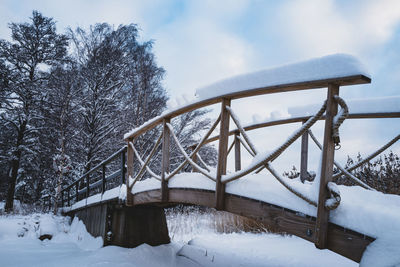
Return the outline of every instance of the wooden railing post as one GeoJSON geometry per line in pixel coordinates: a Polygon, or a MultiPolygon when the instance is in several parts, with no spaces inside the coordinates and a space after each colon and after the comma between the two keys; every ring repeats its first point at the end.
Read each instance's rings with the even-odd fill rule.
{"type": "Polygon", "coordinates": [[[121,186],[125,181],[125,175],[126,171],[125,164],[125,153],[124,149],[121,153],[121,186]]]}
{"type": "Polygon", "coordinates": [[[127,154],[127,167],[126,184],[127,192],[126,201],[126,205],[128,206],[132,206],[133,204],[133,195],[131,191],[131,189],[129,185],[129,180],[132,179],[133,179],[133,161],[134,153],[133,149],[129,143],[134,141],[131,138],[129,141],[128,139],[127,154]]]}
{"type": "Polygon", "coordinates": [[[162,152],[161,173],[161,195],[162,195],[161,199],[164,203],[168,201],[168,181],[164,178],[166,178],[166,174],[169,173],[170,161],[170,132],[168,126],[165,124],[170,123],[170,119],[166,117],[163,121],[163,127],[162,148],[162,152]]]}
{"type": "Polygon", "coordinates": [[[241,170],[241,150],[240,148],[241,144],[239,139],[240,133],[240,132],[235,132],[234,136],[234,140],[235,158],[235,171],[237,171],[241,170]]]}
{"type": "Polygon", "coordinates": [[[220,135],[218,153],[218,157],[216,179],[215,204],[216,210],[224,210],[224,205],[225,185],[221,181],[221,176],[226,174],[227,160],[227,155],[229,132],[229,113],[225,106],[230,106],[232,100],[223,98],[221,104],[221,112],[220,131],[220,135]]]}
{"type": "Polygon", "coordinates": [[[79,200],[79,182],[76,182],[75,187],[75,201],[78,202],[79,200]]]}
{"type": "Polygon", "coordinates": [[[105,164],[103,164],[102,167],[102,193],[103,195],[106,189],[106,179],[105,170],[106,172],[105,168],[105,164]]]}
{"type": "Polygon", "coordinates": [[[70,186],[67,191],[67,198],[68,206],[70,206],[70,188],[71,190],[70,186]]]}
{"type": "Polygon", "coordinates": [[[90,195],[90,191],[89,193],[90,189],[90,176],[88,173],[86,176],[86,197],[87,199],[90,195]]]}
{"type": "Polygon", "coordinates": [[[315,230],[316,234],[315,246],[318,248],[323,249],[327,247],[327,238],[329,218],[329,211],[325,207],[325,202],[328,196],[327,183],[332,180],[334,156],[334,146],[335,146],[332,135],[333,118],[337,113],[337,104],[334,99],[334,95],[339,95],[339,86],[335,84],[329,84],[328,88],[327,99],[326,118],[325,120],[324,137],[321,164],[320,176],[319,193],[317,213],[316,226],[315,230]]]}
{"type": "MultiPolygon", "coordinates": [[[[301,142],[301,153],[300,172],[300,179],[304,184],[304,182],[307,178],[308,174],[307,170],[308,160],[308,132],[306,132],[302,135],[301,142]]],[[[306,121],[303,121],[303,125],[305,122],[306,121]]]]}

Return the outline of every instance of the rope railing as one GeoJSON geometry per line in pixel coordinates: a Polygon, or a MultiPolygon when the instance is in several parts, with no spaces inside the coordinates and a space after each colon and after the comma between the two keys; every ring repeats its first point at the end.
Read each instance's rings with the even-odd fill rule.
{"type": "MultiPolygon", "coordinates": [[[[339,164],[338,162],[334,161],[334,165],[344,174],[349,178],[351,179],[357,184],[366,189],[375,191],[376,190],[372,188],[363,182],[353,175],[339,164]]],[[[311,130],[310,128],[308,131],[308,133],[309,135],[314,142],[320,150],[322,150],[322,146],[317,139],[311,130]]]]}
{"type": "Polygon", "coordinates": [[[138,173],[135,177],[132,182],[130,180],[129,183],[128,188],[131,189],[136,182],[137,181],[142,177],[144,173],[148,166],[148,164],[153,156],[157,150],[157,149],[161,142],[162,135],[160,135],[157,140],[151,151],[146,159],[142,165],[138,173]]]}
{"type": "Polygon", "coordinates": [[[326,109],[326,100],[319,111],[313,116],[308,119],[298,130],[294,132],[292,136],[288,139],[280,146],[272,152],[267,155],[261,160],[258,163],[254,164],[246,169],[244,169],[224,178],[221,182],[226,183],[233,181],[242,177],[252,172],[262,166],[267,162],[271,161],[275,159],[295,141],[303,134],[313,125],[315,124],[318,119],[322,116],[326,109]]]}
{"type": "MultiPolygon", "coordinates": [[[[220,115],[200,141],[195,148],[191,153],[189,157],[190,159],[191,161],[193,157],[198,152],[203,145],[214,130],[220,121],[221,117],[220,115]]],[[[181,169],[190,161],[186,158],[184,162],[182,163],[174,170],[169,174],[167,175],[165,179],[168,181],[169,180],[181,170],[181,169]]],[[[199,154],[198,153],[198,158],[202,163],[205,167],[207,171],[211,171],[210,170],[206,164],[201,158],[199,154]]]]}
{"type": "MultiPolygon", "coordinates": [[[[366,158],[355,164],[354,165],[347,168],[346,171],[349,172],[361,166],[375,157],[380,154],[391,146],[395,143],[400,139],[400,134],[399,134],[387,143],[373,153],[366,157],[366,158]]],[[[333,175],[333,177],[331,178],[335,179],[344,174],[341,171],[340,173],[333,175]]]]}
{"type": "Polygon", "coordinates": [[[137,159],[142,167],[145,166],[148,173],[154,178],[158,180],[161,180],[161,177],[153,172],[145,163],[139,154],[134,145],[133,142],[129,142],[130,147],[131,147],[134,152],[137,159]]]}
{"type": "Polygon", "coordinates": [[[178,148],[181,152],[184,157],[185,157],[187,162],[195,168],[196,170],[204,175],[208,178],[214,181],[215,181],[215,179],[211,174],[194,162],[191,158],[185,151],[181,145],[174,131],[173,126],[169,123],[166,124],[178,148]]]}

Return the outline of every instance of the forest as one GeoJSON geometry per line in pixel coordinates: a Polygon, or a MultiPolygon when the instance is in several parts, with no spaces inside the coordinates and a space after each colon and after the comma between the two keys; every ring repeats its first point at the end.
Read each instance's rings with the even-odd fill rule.
{"type": "MultiPolygon", "coordinates": [[[[57,201],[59,189],[74,180],[124,145],[123,134],[150,119],[161,114],[167,108],[168,94],[162,83],[166,71],[158,65],[152,49],[153,41],[139,42],[139,27],[134,24],[114,26],[104,23],[99,23],[86,28],[68,28],[65,33],[57,33],[55,19],[43,15],[37,11],[33,11],[32,16],[24,23],[9,23],[11,33],[10,40],[0,40],[0,201],[6,201],[5,212],[13,211],[13,198],[23,203],[40,204],[44,196],[51,196],[53,201],[57,201]]],[[[183,140],[183,145],[190,145],[195,142],[198,132],[210,127],[210,121],[202,117],[208,110],[197,110],[183,115],[173,122],[179,138],[183,140]]],[[[200,151],[212,166],[215,156],[215,149],[210,146],[200,151]]],[[[139,140],[139,150],[143,152],[144,144],[155,141],[155,133],[150,133],[139,140]]]]}

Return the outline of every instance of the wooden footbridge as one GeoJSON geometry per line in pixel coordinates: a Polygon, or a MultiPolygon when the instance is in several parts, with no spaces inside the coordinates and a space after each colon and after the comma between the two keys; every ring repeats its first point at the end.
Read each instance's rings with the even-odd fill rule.
{"type": "MultiPolygon", "coordinates": [[[[330,220],[330,214],[341,205],[342,198],[337,186],[332,181],[334,176],[344,175],[367,190],[372,189],[350,173],[363,162],[349,168],[345,169],[334,161],[335,147],[340,146],[339,128],[344,119],[381,118],[400,118],[400,109],[396,112],[351,113],[345,102],[339,95],[339,88],[344,86],[370,83],[370,78],[361,73],[339,75],[333,72],[332,76],[314,78],[286,83],[254,85],[250,87],[243,86],[223,94],[208,97],[164,113],[125,135],[127,146],[118,151],[62,190],[62,204],[65,213],[77,216],[83,220],[91,234],[103,236],[105,244],[114,244],[124,246],[135,246],[145,242],[154,245],[169,242],[168,232],[163,207],[179,204],[188,204],[212,207],[257,220],[278,231],[295,235],[314,243],[319,249],[328,249],[355,261],[359,262],[367,246],[377,237],[372,234],[360,231],[330,220]],[[233,102],[245,97],[326,87],[327,97],[321,101],[321,108],[315,115],[294,117],[257,124],[242,126],[235,113],[233,102]],[[309,136],[322,149],[320,177],[318,195],[312,195],[301,189],[303,185],[300,181],[295,187],[293,181],[282,176],[272,167],[272,162],[289,146],[297,139],[301,138],[301,178],[303,182],[307,177],[308,145],[309,136]],[[198,143],[190,147],[182,147],[175,133],[171,122],[177,117],[188,112],[220,103],[220,114],[212,126],[198,143]],[[299,128],[287,140],[270,153],[262,155],[246,133],[251,130],[292,123],[299,123],[299,128]],[[301,206],[268,201],[269,189],[262,184],[256,189],[267,197],[253,196],[242,187],[253,173],[258,173],[266,179],[276,179],[286,195],[301,206]],[[198,153],[204,145],[211,142],[218,142],[217,165],[215,169],[207,165],[198,153]],[[184,160],[174,169],[170,169],[170,154],[171,142],[175,142],[184,160]],[[325,121],[323,141],[321,145],[312,133],[310,128],[319,120],[325,121]],[[243,169],[241,159],[241,148],[245,149],[255,158],[251,164],[243,169]],[[227,156],[233,150],[235,170],[227,174],[227,156]],[[159,137],[148,141],[152,146],[147,145],[145,149],[137,150],[138,144],[144,145],[143,140],[158,133],[159,137]],[[154,160],[159,162],[159,170],[154,170],[154,160]],[[341,172],[333,174],[334,164],[341,172]],[[219,135],[212,136],[214,130],[219,128],[219,135]],[[268,170],[268,175],[259,172],[264,168],[268,170]],[[235,127],[230,130],[230,120],[234,122],[235,127]],[[191,172],[187,172],[187,165],[191,166],[191,172]],[[140,155],[139,151],[148,151],[140,155]]],[[[369,160],[400,139],[400,134],[365,160],[369,160]]],[[[222,87],[233,83],[228,81],[217,84],[222,87]]],[[[240,85],[243,76],[233,82],[240,85]]]]}

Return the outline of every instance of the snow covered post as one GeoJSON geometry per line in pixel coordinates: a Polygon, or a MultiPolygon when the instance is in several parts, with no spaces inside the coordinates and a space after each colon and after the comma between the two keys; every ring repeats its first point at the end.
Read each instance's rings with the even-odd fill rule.
{"type": "Polygon", "coordinates": [[[126,205],[128,206],[132,206],[133,204],[133,195],[131,191],[130,183],[130,179],[133,179],[133,158],[134,152],[132,146],[128,143],[133,142],[133,139],[128,139],[127,142],[127,166],[126,185],[127,190],[126,201],[126,205]]]}
{"type": "Polygon", "coordinates": [[[169,118],[165,118],[163,121],[163,127],[162,148],[162,154],[161,175],[161,193],[162,197],[161,197],[163,202],[167,202],[168,200],[168,181],[164,178],[166,178],[167,173],[169,173],[170,160],[170,132],[167,123],[171,123],[169,118]]]}
{"type": "MultiPolygon", "coordinates": [[[[300,172],[300,178],[303,183],[307,179],[308,173],[307,174],[308,156],[308,132],[306,132],[302,135],[301,144],[301,153],[300,172]]],[[[303,125],[305,122],[307,121],[303,121],[303,125]]]]}
{"type": "Polygon", "coordinates": [[[240,171],[241,169],[241,153],[240,146],[241,146],[239,138],[240,134],[240,132],[235,132],[234,136],[234,140],[235,156],[235,171],[240,171]]]}
{"type": "Polygon", "coordinates": [[[327,238],[329,219],[329,210],[325,208],[325,202],[329,195],[327,185],[332,179],[333,172],[334,154],[335,146],[332,134],[333,119],[337,112],[337,104],[334,98],[335,95],[339,95],[339,86],[335,84],[328,84],[326,116],[325,119],[324,138],[320,171],[318,206],[316,224],[316,229],[315,227],[316,234],[315,247],[322,249],[326,248],[328,242],[327,238]]]}
{"type": "Polygon", "coordinates": [[[229,132],[229,113],[225,106],[231,106],[231,100],[229,99],[223,98],[221,102],[221,110],[220,133],[219,141],[218,158],[216,178],[216,188],[215,195],[216,203],[215,205],[217,210],[224,210],[224,201],[225,185],[221,181],[221,177],[226,174],[227,160],[227,155],[229,132]]]}
{"type": "Polygon", "coordinates": [[[125,166],[125,152],[126,154],[125,148],[121,153],[121,186],[124,182],[125,180],[125,175],[126,171],[125,166]]]}

